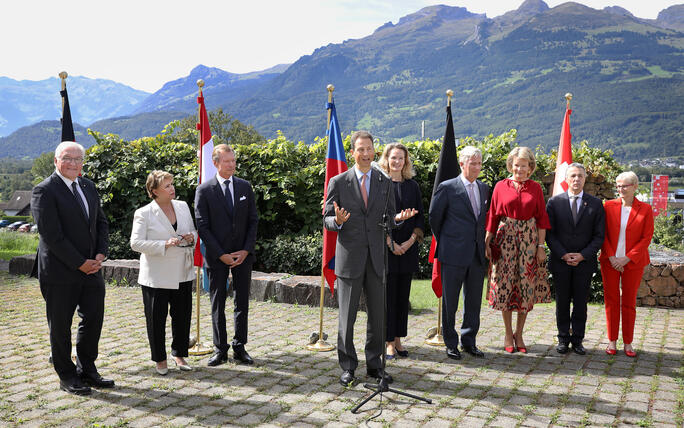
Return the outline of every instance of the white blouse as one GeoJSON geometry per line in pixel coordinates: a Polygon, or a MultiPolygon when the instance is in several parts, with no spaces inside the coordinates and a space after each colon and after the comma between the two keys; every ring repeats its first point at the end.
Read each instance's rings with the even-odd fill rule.
{"type": "Polygon", "coordinates": [[[620,229],[616,252],[615,257],[624,257],[626,252],[626,243],[625,239],[626,233],[626,228],[631,210],[631,207],[621,207],[620,229]]]}

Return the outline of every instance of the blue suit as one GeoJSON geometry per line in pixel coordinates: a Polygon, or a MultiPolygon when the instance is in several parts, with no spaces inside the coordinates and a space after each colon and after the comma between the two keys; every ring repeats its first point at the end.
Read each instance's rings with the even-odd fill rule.
{"type": "Polygon", "coordinates": [[[444,341],[449,349],[458,349],[459,337],[455,330],[455,314],[457,310],[460,292],[463,286],[464,302],[464,315],[461,331],[461,342],[463,346],[476,346],[475,338],[479,329],[483,282],[487,267],[484,242],[486,217],[489,206],[490,187],[479,180],[475,181],[479,195],[479,213],[476,217],[464,184],[460,176],[440,183],[432,199],[429,214],[431,228],[437,241],[436,256],[442,264],[442,278],[444,303],[442,308],[444,341]]]}

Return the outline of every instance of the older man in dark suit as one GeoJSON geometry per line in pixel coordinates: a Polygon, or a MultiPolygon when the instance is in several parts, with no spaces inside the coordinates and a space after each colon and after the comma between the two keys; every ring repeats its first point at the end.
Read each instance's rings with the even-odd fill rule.
{"type": "Polygon", "coordinates": [[[489,186],[477,179],[482,169],[482,155],[480,150],[472,146],[465,146],[459,154],[459,162],[462,172],[458,177],[440,183],[431,202],[429,216],[431,225],[437,244],[436,255],[441,263],[444,303],[442,307],[444,338],[447,349],[447,356],[453,359],[460,359],[461,355],[458,349],[459,337],[455,329],[455,317],[462,288],[463,289],[464,303],[463,321],[461,327],[461,343],[464,351],[476,357],[485,356],[476,346],[476,336],[479,330],[482,293],[484,278],[488,266],[485,256],[485,247],[484,243],[486,218],[489,207],[489,186]]]}
{"type": "Polygon", "coordinates": [[[381,279],[385,274],[384,252],[386,248],[381,224],[385,213],[394,226],[416,214],[417,210],[405,210],[395,215],[395,201],[391,179],[370,166],[375,156],[372,135],[365,131],[357,131],[352,136],[351,153],[355,160],[355,167],[334,177],[329,182],[324,214],[324,225],[329,230],[338,232],[336,247],[335,268],[339,306],[338,359],[343,372],[339,382],[345,386],[355,382],[354,372],[359,363],[353,342],[353,332],[361,291],[365,292],[367,303],[367,337],[365,350],[367,375],[379,380],[384,376],[388,384],[392,382],[391,376],[382,372],[381,354],[384,350],[384,298],[381,279]]]}
{"type": "Polygon", "coordinates": [[[584,337],[587,314],[587,303],[592,277],[597,268],[597,254],[604,240],[605,228],[605,214],[601,200],[583,191],[586,178],[586,169],[581,163],[571,163],[566,170],[567,192],[561,193],[549,199],[547,207],[551,228],[547,231],[546,240],[550,250],[550,267],[553,277],[556,299],[556,313],[559,343],[556,348],[557,352],[563,354],[567,353],[570,345],[576,354],[585,355],[586,351],[582,343],[584,337]],[[572,315],[570,311],[571,301],[573,304],[572,315]]]}
{"type": "Polygon", "coordinates": [[[208,366],[215,366],[227,362],[227,353],[230,347],[227,340],[225,312],[226,284],[230,271],[233,279],[232,284],[234,295],[234,316],[235,332],[232,342],[234,359],[245,364],[253,364],[253,360],[245,349],[248,333],[248,320],[249,294],[258,220],[254,193],[249,182],[234,176],[236,166],[235,151],[224,143],[213,148],[212,159],[217,169],[216,176],[199,186],[196,191],[195,202],[195,211],[198,233],[206,247],[205,263],[210,281],[210,295],[212,310],[213,340],[215,352],[208,362],[208,366]]]}
{"type": "Polygon", "coordinates": [[[92,392],[88,385],[104,388],[113,387],[115,381],[102,378],[95,367],[104,313],[105,284],[100,270],[108,250],[108,224],[101,207],[99,196],[93,182],[80,176],[85,152],[83,146],[74,142],[63,142],[56,147],[54,160],[56,171],[35,187],[32,193],[31,210],[38,227],[40,238],[34,269],[37,273],[41,291],[46,303],[46,313],[48,321],[53,364],[60,379],[60,388],[70,393],[86,396],[92,392]],[[75,366],[71,360],[71,326],[75,310],[81,319],[76,340],[77,357],[75,366]]]}

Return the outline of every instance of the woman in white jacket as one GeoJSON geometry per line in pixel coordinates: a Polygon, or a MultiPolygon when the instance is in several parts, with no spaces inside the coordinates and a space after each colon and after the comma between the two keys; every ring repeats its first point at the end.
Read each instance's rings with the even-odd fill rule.
{"type": "Polygon", "coordinates": [[[146,189],[152,201],[135,212],[130,242],[131,248],[140,254],[140,268],[138,282],[141,286],[144,305],[148,337],[151,349],[151,359],[156,362],[156,371],[161,375],[168,373],[165,339],[166,318],[170,307],[173,340],[171,346],[174,360],[179,369],[185,371],[192,370],[184,358],[188,356],[188,346],[192,304],[192,282],[195,277],[193,266],[193,250],[197,234],[188,205],[184,201],[175,200],[175,190],[173,184],[173,177],[169,172],[154,170],[147,176],[146,189]]]}

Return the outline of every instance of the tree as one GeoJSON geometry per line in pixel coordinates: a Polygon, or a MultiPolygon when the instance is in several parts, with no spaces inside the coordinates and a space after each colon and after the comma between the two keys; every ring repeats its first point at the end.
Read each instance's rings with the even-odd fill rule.
{"type": "MultiPolygon", "coordinates": [[[[265,143],[266,139],[257,132],[253,126],[244,124],[234,118],[229,114],[224,112],[222,108],[208,112],[209,122],[212,134],[214,145],[224,143],[232,146],[243,145],[247,145],[257,143],[265,143]]],[[[198,143],[196,125],[197,121],[197,115],[191,115],[173,124],[174,130],[172,137],[176,141],[196,146],[198,143]]]]}
{"type": "Polygon", "coordinates": [[[53,173],[55,169],[54,160],[54,151],[50,152],[46,152],[42,154],[34,160],[31,169],[31,173],[34,177],[33,184],[37,184],[53,173]]]}

